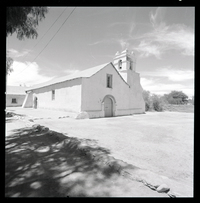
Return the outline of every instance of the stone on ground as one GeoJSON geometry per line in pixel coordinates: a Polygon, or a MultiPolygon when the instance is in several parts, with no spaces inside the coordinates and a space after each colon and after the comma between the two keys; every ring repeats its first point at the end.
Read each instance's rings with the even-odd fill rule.
{"type": "Polygon", "coordinates": [[[166,184],[162,184],[155,190],[160,193],[161,192],[168,192],[170,189],[166,184]]]}

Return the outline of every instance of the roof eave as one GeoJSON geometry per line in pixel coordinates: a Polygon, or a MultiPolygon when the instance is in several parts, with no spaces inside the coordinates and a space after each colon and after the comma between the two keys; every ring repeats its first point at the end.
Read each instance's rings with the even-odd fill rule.
{"type": "Polygon", "coordinates": [[[37,87],[33,88],[35,87],[27,89],[25,91],[26,93],[29,91],[30,91],[43,88],[49,86],[57,84],[64,83],[64,82],[78,79],[83,78],[88,78],[86,77],[79,77],[71,79],[58,82],[50,84],[44,85],[46,86],[37,87]]]}

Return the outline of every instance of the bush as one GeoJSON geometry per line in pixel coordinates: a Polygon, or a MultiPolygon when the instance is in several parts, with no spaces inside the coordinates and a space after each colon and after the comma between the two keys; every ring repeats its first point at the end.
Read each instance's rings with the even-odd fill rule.
{"type": "Polygon", "coordinates": [[[152,105],[154,110],[159,112],[163,111],[163,103],[161,99],[156,95],[153,95],[152,98],[152,105]]]}
{"type": "Polygon", "coordinates": [[[145,111],[148,111],[150,108],[150,103],[149,102],[145,102],[145,111]]]}
{"type": "Polygon", "coordinates": [[[143,96],[145,103],[145,111],[152,111],[150,110],[155,111],[163,111],[164,101],[161,99],[163,98],[161,98],[155,94],[151,95],[151,93],[149,91],[143,90],[143,96]]]}
{"type": "Polygon", "coordinates": [[[150,99],[150,92],[149,91],[143,90],[143,98],[145,102],[145,111],[151,110],[150,109],[151,104],[150,99]]]}

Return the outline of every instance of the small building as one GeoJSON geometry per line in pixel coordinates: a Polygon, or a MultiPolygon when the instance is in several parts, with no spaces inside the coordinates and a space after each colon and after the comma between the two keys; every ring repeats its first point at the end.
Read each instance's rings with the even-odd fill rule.
{"type": "Polygon", "coordinates": [[[6,107],[18,107],[22,106],[23,103],[26,95],[25,88],[26,87],[18,86],[7,86],[6,89],[6,107]]]}
{"type": "Polygon", "coordinates": [[[74,112],[78,115],[83,112],[87,113],[89,118],[110,117],[114,116],[129,115],[137,113],[145,113],[145,104],[142,95],[142,88],[140,84],[140,78],[139,73],[136,72],[136,61],[134,53],[124,49],[124,51],[115,55],[113,63],[112,62],[104,64],[78,72],[74,74],[65,76],[59,78],[55,78],[47,82],[30,87],[26,89],[26,97],[23,104],[24,109],[27,107],[53,109],[74,112]]]}

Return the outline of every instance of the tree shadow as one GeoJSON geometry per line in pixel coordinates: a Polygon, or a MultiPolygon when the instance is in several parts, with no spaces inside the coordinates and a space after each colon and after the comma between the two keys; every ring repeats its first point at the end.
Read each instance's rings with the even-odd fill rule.
{"type": "Polygon", "coordinates": [[[28,117],[24,114],[18,114],[14,113],[9,110],[10,111],[6,111],[5,114],[5,116],[6,120],[5,118],[6,123],[11,123],[16,121],[22,118],[28,117]]]}
{"type": "Polygon", "coordinates": [[[108,149],[98,146],[98,142],[96,140],[88,139],[81,139],[74,137],[68,137],[67,134],[63,134],[48,130],[48,128],[35,126],[36,127],[29,127],[13,130],[13,134],[6,137],[5,150],[6,165],[5,168],[5,197],[46,197],[89,196],[110,196],[111,194],[109,190],[111,180],[115,179],[118,174],[108,163],[108,159],[110,152],[108,149]]]}

